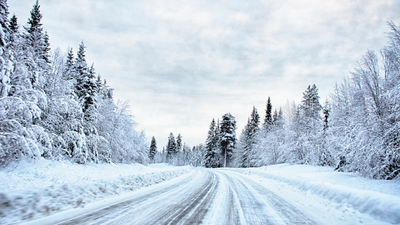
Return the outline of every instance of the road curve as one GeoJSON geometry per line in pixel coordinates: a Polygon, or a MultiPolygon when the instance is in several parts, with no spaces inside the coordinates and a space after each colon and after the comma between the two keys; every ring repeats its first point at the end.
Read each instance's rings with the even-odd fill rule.
{"type": "Polygon", "coordinates": [[[70,218],[51,222],[53,224],[141,224],[256,224],[317,224],[300,210],[264,187],[243,175],[226,170],[217,170],[199,169],[174,181],[162,183],[131,194],[130,197],[94,210],[76,214],[70,218]]]}
{"type": "Polygon", "coordinates": [[[224,199],[221,201],[215,201],[215,204],[212,209],[203,222],[206,224],[319,224],[307,216],[306,214],[280,197],[254,181],[241,174],[225,170],[217,170],[216,173],[219,178],[220,183],[219,188],[220,196],[224,199]]]}

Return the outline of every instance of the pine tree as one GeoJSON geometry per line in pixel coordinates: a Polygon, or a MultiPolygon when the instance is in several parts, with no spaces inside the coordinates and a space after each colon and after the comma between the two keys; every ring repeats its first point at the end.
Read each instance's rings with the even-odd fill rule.
{"type": "Polygon", "coordinates": [[[9,30],[9,35],[8,39],[9,41],[8,45],[8,49],[10,49],[13,56],[11,60],[15,60],[15,51],[18,45],[17,41],[18,41],[20,36],[19,29],[18,21],[16,15],[14,14],[10,19],[8,26],[9,30]]]}
{"type": "Polygon", "coordinates": [[[272,110],[272,106],[270,97],[268,97],[266,108],[266,115],[265,115],[263,127],[266,132],[268,132],[271,128],[272,124],[273,126],[272,110]]]}
{"type": "Polygon", "coordinates": [[[63,77],[66,80],[72,80],[74,77],[73,70],[74,72],[74,55],[73,50],[71,47],[68,51],[67,58],[66,56],[66,61],[64,66],[63,77]]]}
{"type": "Polygon", "coordinates": [[[215,168],[219,166],[219,161],[218,154],[216,151],[217,147],[216,138],[216,126],[214,118],[211,123],[206,142],[206,147],[205,145],[204,151],[203,166],[207,168],[215,168]]]}
{"type": "Polygon", "coordinates": [[[303,92],[303,98],[302,103],[300,106],[300,122],[302,125],[302,130],[307,134],[314,133],[320,129],[321,116],[320,113],[322,109],[322,107],[319,102],[319,98],[317,86],[316,88],[315,84],[311,86],[309,85],[305,92],[303,92]]]}
{"type": "Polygon", "coordinates": [[[223,166],[223,158],[221,156],[221,132],[219,119],[218,118],[215,128],[215,133],[214,140],[215,146],[214,150],[216,158],[218,161],[218,166],[219,168],[222,164],[223,166]]]}
{"type": "Polygon", "coordinates": [[[181,152],[182,148],[182,138],[181,134],[178,134],[176,141],[176,152],[181,152]]]}
{"type": "Polygon", "coordinates": [[[19,31],[18,19],[17,18],[15,14],[10,18],[9,25],[8,24],[10,31],[10,32],[14,33],[18,33],[19,31]]]}
{"type": "MultiPolygon", "coordinates": [[[[49,53],[50,49],[49,44],[49,38],[47,33],[43,33],[43,29],[41,23],[42,15],[40,11],[40,6],[37,0],[30,13],[31,16],[28,21],[28,26],[24,27],[26,31],[25,35],[24,35],[26,42],[25,50],[31,53],[34,61],[41,69],[45,70],[49,69],[50,58],[49,53]]],[[[35,83],[37,78],[33,78],[32,82],[35,83]]],[[[33,65],[27,65],[31,67],[33,65]]]]}
{"type": "Polygon", "coordinates": [[[9,15],[7,1],[5,0],[0,0],[0,25],[1,29],[0,34],[0,47],[4,48],[5,46],[6,48],[6,42],[7,36],[9,32],[8,21],[8,13],[9,15]]]}
{"type": "Polygon", "coordinates": [[[315,84],[314,83],[311,87],[310,84],[307,89],[303,94],[303,98],[301,106],[301,110],[302,110],[304,116],[307,117],[312,118],[317,120],[320,119],[320,114],[319,114],[322,108],[322,107],[319,102],[319,99],[318,90],[315,84]]]}
{"type": "Polygon", "coordinates": [[[8,57],[5,50],[6,50],[6,45],[7,37],[9,33],[9,30],[7,25],[8,21],[7,17],[8,15],[8,10],[7,1],[5,0],[0,0],[0,54],[0,61],[1,65],[0,66],[0,98],[7,96],[8,93],[10,88],[10,76],[9,71],[7,68],[8,61],[8,57]]]}
{"type": "Polygon", "coordinates": [[[242,143],[243,148],[242,163],[242,167],[250,167],[254,166],[254,161],[253,159],[255,158],[254,154],[256,154],[254,150],[257,140],[257,136],[259,129],[259,120],[260,118],[258,114],[257,110],[254,106],[253,109],[251,116],[248,120],[248,122],[244,130],[244,135],[242,141],[244,141],[243,145],[242,143]]]}
{"type": "Polygon", "coordinates": [[[166,147],[167,154],[167,160],[170,164],[172,159],[175,156],[176,152],[176,143],[175,138],[172,132],[169,134],[167,148],[166,147]]]}
{"type": "Polygon", "coordinates": [[[156,155],[157,151],[157,146],[156,141],[154,136],[153,135],[151,142],[150,148],[149,150],[149,154],[148,156],[151,161],[154,161],[154,156],[156,155]]]}
{"type": "Polygon", "coordinates": [[[328,126],[328,122],[330,111],[330,106],[328,100],[327,98],[325,104],[323,108],[324,120],[324,127],[323,125],[324,132],[327,130],[328,126]]]}
{"type": "Polygon", "coordinates": [[[77,57],[74,64],[74,68],[76,75],[76,85],[75,92],[77,96],[82,102],[82,109],[84,113],[92,106],[95,107],[96,99],[96,95],[98,91],[95,78],[95,74],[93,64],[90,69],[87,66],[85,55],[85,49],[86,47],[82,41],[79,47],[79,50],[77,54],[77,57]]]}
{"type": "Polygon", "coordinates": [[[220,128],[220,136],[221,140],[220,144],[221,148],[221,156],[223,160],[223,166],[226,167],[230,162],[232,158],[233,152],[236,147],[236,122],[234,117],[229,113],[223,115],[220,128]]]}

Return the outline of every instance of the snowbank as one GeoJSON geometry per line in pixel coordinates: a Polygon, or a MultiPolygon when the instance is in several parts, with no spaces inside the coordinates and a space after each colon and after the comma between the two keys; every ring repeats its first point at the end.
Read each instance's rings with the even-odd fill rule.
{"type": "Polygon", "coordinates": [[[347,205],[362,213],[370,214],[373,218],[386,222],[400,224],[400,180],[390,181],[374,180],[363,178],[351,173],[342,173],[334,172],[332,168],[300,165],[294,165],[282,164],[284,165],[269,166],[256,169],[244,170],[236,170],[239,172],[256,175],[286,183],[303,191],[312,193],[338,203],[347,205]]]}
{"type": "Polygon", "coordinates": [[[171,167],[164,164],[158,165],[154,165],[147,167],[139,164],[133,165],[128,165],[120,164],[116,165],[108,164],[96,164],[82,165],[72,164],[68,162],[53,162],[45,160],[41,160],[34,163],[23,162],[12,168],[0,169],[0,224],[9,223],[17,223],[23,220],[27,220],[34,219],[49,215],[55,212],[72,208],[81,207],[88,203],[93,202],[109,197],[114,196],[169,180],[189,172],[190,167],[171,167]]]}

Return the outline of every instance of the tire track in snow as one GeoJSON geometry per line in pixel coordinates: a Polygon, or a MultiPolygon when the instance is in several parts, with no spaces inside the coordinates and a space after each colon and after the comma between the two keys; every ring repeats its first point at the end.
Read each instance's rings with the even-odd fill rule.
{"type": "Polygon", "coordinates": [[[317,224],[298,209],[261,185],[242,175],[234,172],[223,170],[197,170],[190,174],[171,182],[152,187],[132,194],[129,198],[92,210],[57,224],[69,224],[73,225],[86,224],[198,224],[317,224]]]}
{"type": "Polygon", "coordinates": [[[233,211],[243,211],[245,223],[242,219],[240,224],[318,224],[308,217],[298,209],[280,197],[259,184],[238,173],[219,170],[218,173],[225,177],[228,181],[230,187],[237,196],[239,200],[239,204],[235,204],[232,206],[238,208],[233,211]]]}
{"type": "Polygon", "coordinates": [[[216,189],[218,185],[218,180],[216,175],[209,171],[197,171],[196,173],[183,181],[172,185],[160,188],[156,190],[104,208],[66,221],[58,224],[140,224],[197,224],[202,220],[214,198],[216,193],[216,189]]]}

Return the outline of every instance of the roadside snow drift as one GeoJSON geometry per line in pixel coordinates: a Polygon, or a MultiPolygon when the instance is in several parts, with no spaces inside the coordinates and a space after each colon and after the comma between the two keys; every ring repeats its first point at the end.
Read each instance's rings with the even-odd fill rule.
{"type": "Polygon", "coordinates": [[[309,192],[338,203],[347,205],[362,213],[366,213],[376,219],[390,223],[400,224],[400,181],[373,180],[361,177],[351,173],[342,173],[334,172],[332,168],[326,167],[321,167],[302,165],[295,165],[283,164],[247,170],[238,170],[236,171],[252,175],[256,175],[288,184],[305,192],[309,192]]]}
{"type": "Polygon", "coordinates": [[[147,167],[140,164],[132,165],[116,164],[99,164],[79,165],[66,162],[53,162],[45,160],[41,160],[34,163],[23,162],[13,168],[9,168],[0,170],[0,224],[9,223],[16,223],[26,220],[35,219],[52,214],[54,212],[77,207],[83,207],[85,204],[121,194],[159,183],[183,175],[191,170],[187,167],[172,167],[165,165],[154,165],[147,167]]]}

